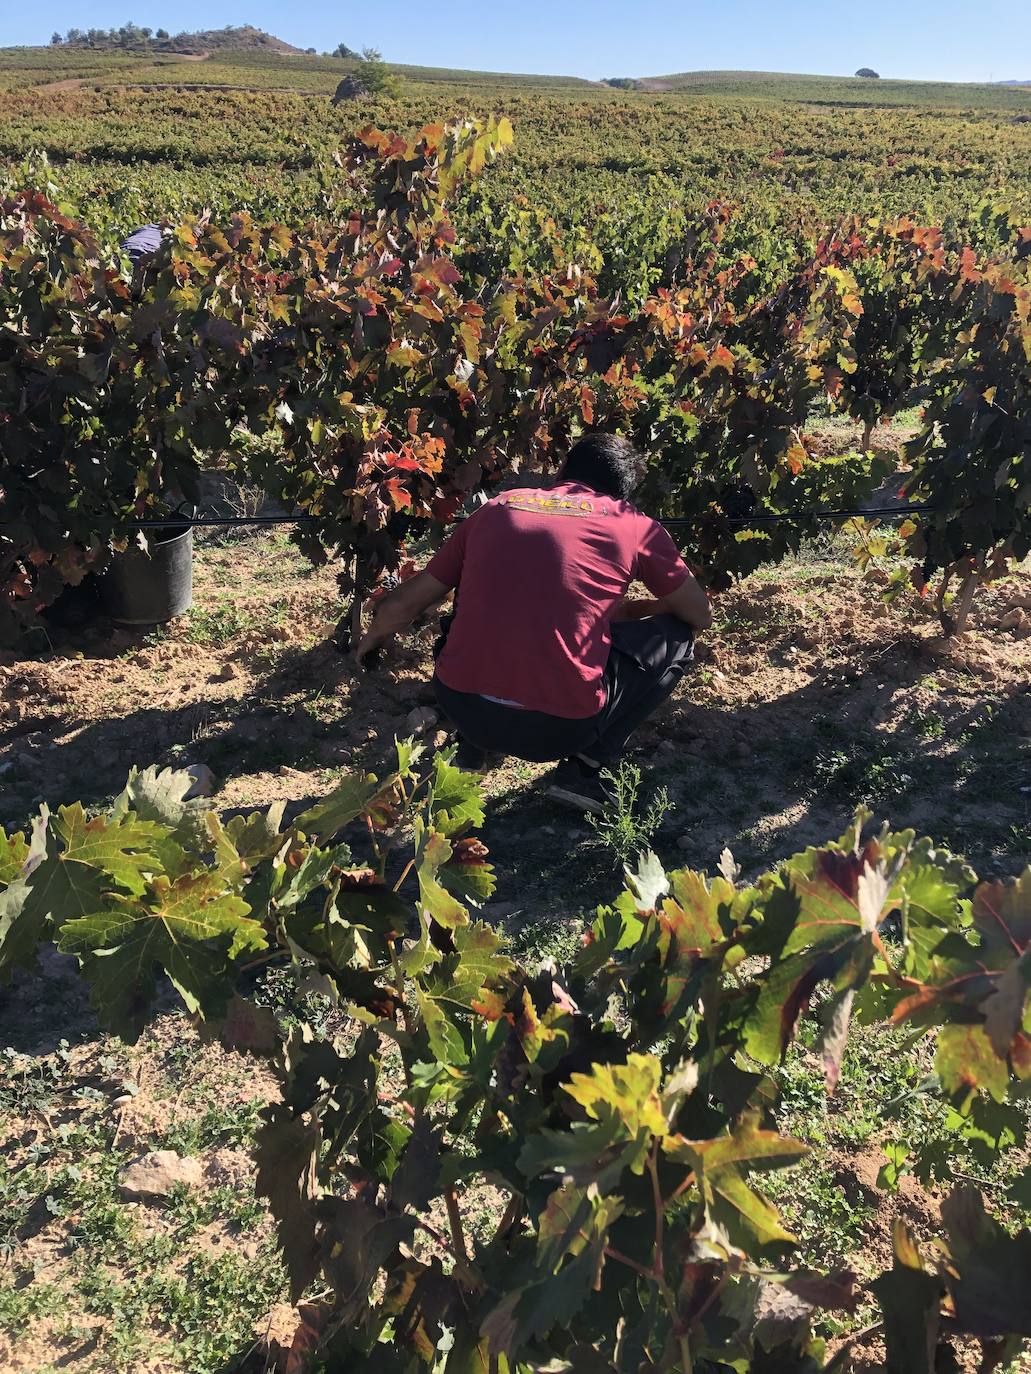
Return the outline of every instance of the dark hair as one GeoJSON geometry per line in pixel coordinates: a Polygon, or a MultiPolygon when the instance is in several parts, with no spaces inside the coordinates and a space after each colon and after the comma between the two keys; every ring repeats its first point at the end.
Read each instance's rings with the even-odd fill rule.
{"type": "Polygon", "coordinates": [[[561,471],[560,480],[581,483],[600,493],[625,501],[629,500],[642,475],[643,457],[630,441],[618,435],[597,432],[585,435],[572,448],[561,471]]]}

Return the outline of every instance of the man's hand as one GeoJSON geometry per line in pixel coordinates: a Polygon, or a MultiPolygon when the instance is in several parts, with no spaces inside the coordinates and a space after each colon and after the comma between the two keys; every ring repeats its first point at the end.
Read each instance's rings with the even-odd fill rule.
{"type": "Polygon", "coordinates": [[[445,599],[452,590],[426,572],[421,572],[402,583],[384,596],[377,605],[372,624],[359,643],[355,652],[359,664],[364,664],[372,652],[383,647],[427,610],[445,599]]]}

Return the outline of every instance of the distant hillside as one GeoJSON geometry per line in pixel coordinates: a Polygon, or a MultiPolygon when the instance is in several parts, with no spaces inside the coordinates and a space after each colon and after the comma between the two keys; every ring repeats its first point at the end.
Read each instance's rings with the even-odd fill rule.
{"type": "Polygon", "coordinates": [[[1029,83],[959,83],[883,78],[876,81],[852,76],[828,76],[774,72],[736,71],[690,71],[666,75],[621,79],[619,86],[646,94],[678,93],[685,96],[740,97],[847,107],[910,107],[932,105],[957,108],[1027,108],[1029,83]]]}
{"type": "Polygon", "coordinates": [[[301,50],[266,32],[250,25],[228,26],[223,29],[180,33],[173,35],[160,28],[155,30],[130,23],[118,29],[71,29],[63,37],[56,33],[51,41],[52,47],[143,52],[193,54],[235,51],[257,51],[289,55],[301,54],[301,50]]]}

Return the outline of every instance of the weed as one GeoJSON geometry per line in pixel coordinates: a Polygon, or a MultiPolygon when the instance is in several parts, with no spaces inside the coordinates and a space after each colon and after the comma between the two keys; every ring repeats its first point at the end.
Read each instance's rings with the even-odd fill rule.
{"type": "Polygon", "coordinates": [[[615,772],[604,770],[601,776],[611,784],[612,799],[600,816],[588,816],[588,821],[595,833],[597,846],[611,855],[620,870],[625,868],[650,847],[666,816],[674,807],[666,787],[659,787],[647,802],[641,796],[642,773],[637,766],[624,760],[615,772]]]}
{"type": "Polygon", "coordinates": [[[288,1028],[301,1024],[309,1026],[318,1039],[326,1034],[333,1007],[331,999],[324,994],[304,988],[298,981],[297,971],[292,967],[270,967],[263,971],[255,990],[255,1002],[272,1009],[280,1021],[288,1028]]]}
{"type": "Polygon", "coordinates": [[[208,607],[195,607],[190,610],[185,636],[191,642],[199,645],[223,647],[256,623],[253,614],[243,611],[230,600],[225,600],[208,607]]]}
{"type": "Polygon", "coordinates": [[[257,1127],[261,1104],[253,1101],[222,1106],[211,1105],[199,1119],[177,1121],[162,1135],[161,1148],[174,1150],[181,1155],[197,1155],[207,1148],[225,1146],[238,1146],[250,1142],[257,1127]]]}

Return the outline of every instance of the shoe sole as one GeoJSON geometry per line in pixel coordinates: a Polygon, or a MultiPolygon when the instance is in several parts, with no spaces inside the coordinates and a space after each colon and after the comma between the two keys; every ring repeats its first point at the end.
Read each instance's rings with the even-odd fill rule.
{"type": "Polygon", "coordinates": [[[552,786],[547,789],[546,794],[549,798],[583,813],[598,815],[604,814],[605,806],[601,801],[558,786],[552,786]]]}

